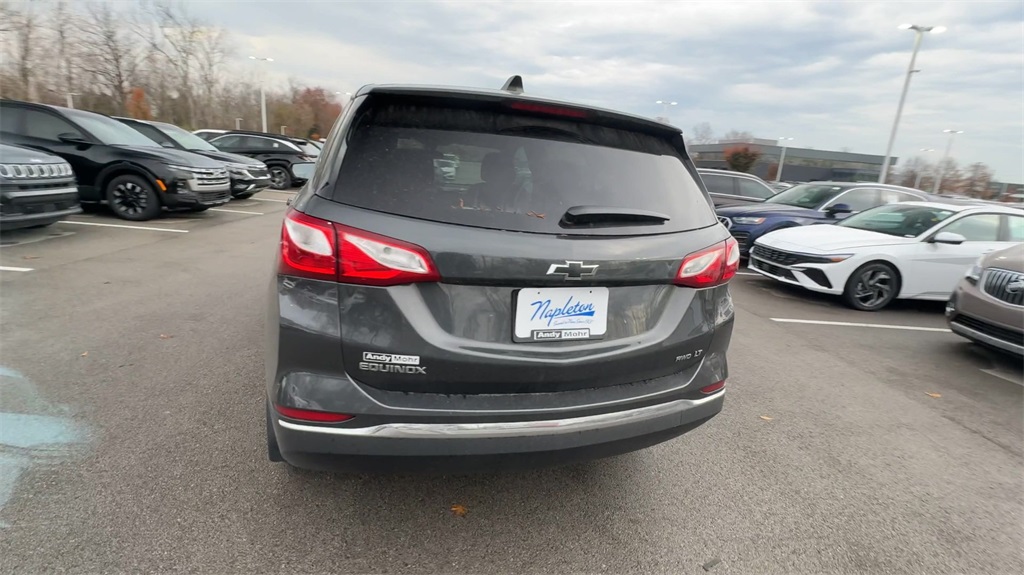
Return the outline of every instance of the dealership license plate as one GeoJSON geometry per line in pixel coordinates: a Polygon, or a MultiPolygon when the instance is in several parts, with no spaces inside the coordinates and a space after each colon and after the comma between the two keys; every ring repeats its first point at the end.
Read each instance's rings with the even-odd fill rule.
{"type": "Polygon", "coordinates": [[[607,327],[608,289],[603,287],[590,288],[556,288],[522,289],[516,295],[514,334],[514,342],[536,342],[599,339],[604,337],[607,327]]]}

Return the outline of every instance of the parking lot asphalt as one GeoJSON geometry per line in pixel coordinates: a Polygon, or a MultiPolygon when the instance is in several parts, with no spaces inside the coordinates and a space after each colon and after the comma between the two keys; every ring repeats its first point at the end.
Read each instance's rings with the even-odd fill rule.
{"type": "Polygon", "coordinates": [[[1020,363],[980,349],[945,330],[941,304],[908,303],[875,314],[850,311],[833,299],[787,288],[745,272],[732,283],[737,314],[725,411],[710,423],[681,438],[633,454],[555,469],[471,476],[376,475],[356,476],[298,471],[266,461],[264,440],[263,317],[271,264],[288,193],[263,192],[254,200],[233,202],[221,210],[130,225],[101,212],[77,216],[46,230],[4,235],[0,249],[0,436],[0,572],[419,573],[1017,573],[1024,571],[1024,412],[1020,363]],[[41,415],[29,423],[11,413],[41,415]],[[465,507],[464,517],[450,512],[453,504],[465,507]]]}

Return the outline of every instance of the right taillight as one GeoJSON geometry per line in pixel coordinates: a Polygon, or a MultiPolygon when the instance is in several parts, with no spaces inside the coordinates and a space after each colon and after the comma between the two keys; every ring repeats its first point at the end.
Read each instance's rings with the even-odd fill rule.
{"type": "Polygon", "coordinates": [[[736,240],[730,237],[725,241],[699,251],[690,254],[683,259],[674,281],[678,285],[696,288],[706,288],[724,284],[734,276],[738,270],[740,257],[738,244],[736,240]]]}
{"type": "Polygon", "coordinates": [[[280,274],[347,283],[381,286],[386,286],[420,282],[438,281],[440,277],[430,255],[421,247],[402,241],[312,217],[292,209],[286,215],[282,231],[279,270],[280,274]]]}

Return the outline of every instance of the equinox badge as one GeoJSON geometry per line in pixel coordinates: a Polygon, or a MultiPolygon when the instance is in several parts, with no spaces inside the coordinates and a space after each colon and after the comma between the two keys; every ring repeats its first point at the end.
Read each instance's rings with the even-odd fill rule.
{"type": "Polygon", "coordinates": [[[546,275],[562,275],[567,280],[580,280],[586,276],[594,276],[599,265],[586,265],[580,261],[566,261],[565,264],[551,264],[546,275]]]}

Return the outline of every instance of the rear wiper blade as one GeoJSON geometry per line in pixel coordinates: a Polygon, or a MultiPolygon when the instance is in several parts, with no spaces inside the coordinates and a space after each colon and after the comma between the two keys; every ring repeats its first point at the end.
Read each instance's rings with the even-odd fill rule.
{"type": "Polygon", "coordinates": [[[662,224],[670,220],[670,216],[657,212],[628,208],[622,208],[599,206],[575,206],[568,209],[561,219],[560,224],[566,227],[590,225],[635,225],[662,224]]]}

